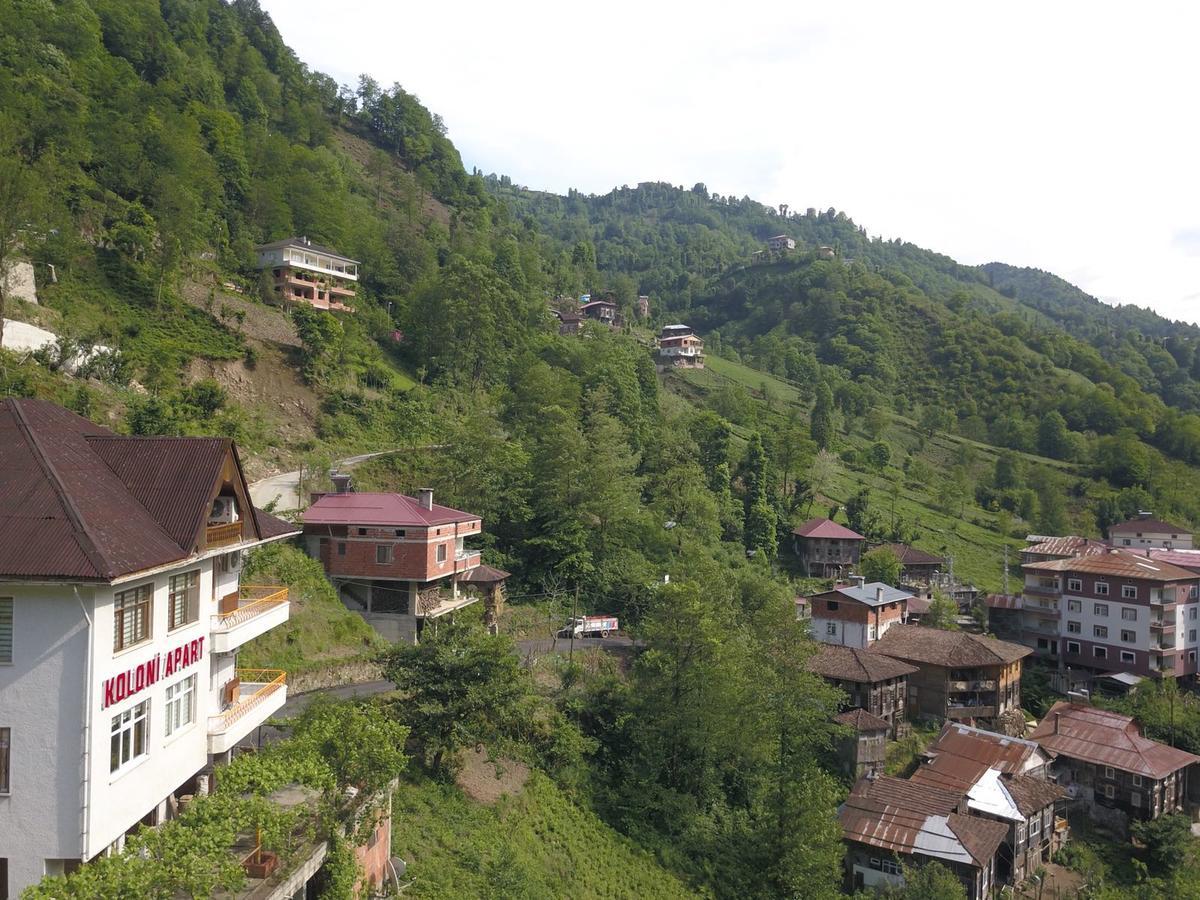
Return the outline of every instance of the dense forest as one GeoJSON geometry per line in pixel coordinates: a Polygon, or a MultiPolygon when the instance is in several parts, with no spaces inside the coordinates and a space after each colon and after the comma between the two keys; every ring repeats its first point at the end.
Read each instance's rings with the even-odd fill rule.
{"type": "MultiPolygon", "coordinates": [[[[16,0],[0,5],[0,258],[26,256],[39,274],[39,307],[0,297],[2,316],[41,323],[63,336],[55,352],[0,354],[0,395],[45,396],[132,434],[221,433],[235,437],[250,464],[306,463],[319,474],[339,452],[436,445],[445,453],[400,453],[361,470],[359,486],[411,491],[420,486],[483,517],[485,561],[510,571],[513,606],[577,595],[588,610],[620,615],[647,648],[627,669],[566,667],[551,691],[537,691],[505,642],[465,623],[385,661],[387,674],[410,693],[387,710],[417,741],[405,788],[413,817],[451,781],[454,752],[488,741],[526,760],[553,784],[554,804],[585,811],[643,849],[667,896],[680,889],[722,897],[828,897],[839,892],[841,847],[834,814],[846,786],[828,765],[839,695],[805,670],[814,646],[795,616],[787,533],[802,516],[832,510],[874,537],[932,534],[962,543],[967,576],[998,581],[1002,544],[1032,526],[1093,531],[1141,506],[1200,522],[1197,336],[1194,329],[1109,315],[1078,296],[1006,270],[970,268],[908,244],[872,239],[841,212],[789,214],[750,201],[652,183],[598,197],[536,194],[464,169],[442,121],[399,85],[341,85],[301,63],[254,0],[16,0]],[[255,243],[303,234],[362,262],[353,315],[274,307],[254,265],[255,243]],[[578,337],[560,335],[547,303],[585,291],[610,292],[631,312],[638,293],[652,297],[652,321],[614,331],[589,324],[578,337]],[[682,319],[700,329],[720,370],[690,380],[654,371],[647,326],[682,319]],[[783,231],[801,243],[794,255],[751,263],[764,238],[783,231]],[[240,385],[266,376],[294,405],[241,400],[240,385]],[[75,347],[109,347],[71,376],[65,362],[75,347]]],[[[502,859],[506,897],[548,895],[502,859]]],[[[430,864],[426,885],[453,882],[430,864]]]]}

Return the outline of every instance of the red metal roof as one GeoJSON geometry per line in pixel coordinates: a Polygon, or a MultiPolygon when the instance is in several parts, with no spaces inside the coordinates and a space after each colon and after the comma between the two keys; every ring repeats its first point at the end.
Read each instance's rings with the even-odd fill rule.
{"type": "Polygon", "coordinates": [[[1019,595],[990,594],[985,598],[985,602],[988,607],[993,609],[1022,610],[1022,597],[1019,595]]]}
{"type": "MultiPolygon", "coordinates": [[[[233,447],[227,439],[123,437],[49,402],[25,399],[0,400],[0,578],[25,579],[110,580],[146,569],[186,559],[196,551],[196,537],[207,520],[220,469],[233,447]],[[169,496],[171,487],[178,491],[178,497],[169,496]]],[[[258,532],[257,515],[252,526],[258,532]]]]}
{"type": "Polygon", "coordinates": [[[1053,706],[1031,735],[1043,748],[1055,754],[1158,779],[1187,766],[1200,762],[1200,757],[1144,737],[1132,718],[1118,713],[1089,706],[1062,701],[1053,706]]]}
{"type": "Polygon", "coordinates": [[[1149,558],[1183,568],[1196,573],[1200,573],[1200,550],[1182,550],[1150,549],[1148,552],[1149,558]]]}
{"type": "Polygon", "coordinates": [[[1024,570],[1038,572],[1078,572],[1140,579],[1163,582],[1196,579],[1196,574],[1181,567],[1134,552],[1118,549],[1110,549],[1107,553],[1030,563],[1021,566],[1024,570]]]}
{"type": "Polygon", "coordinates": [[[426,510],[417,499],[397,493],[352,492],[326,494],[304,512],[303,521],[305,525],[363,525],[424,527],[476,520],[481,517],[474,514],[435,504],[426,510]]]}
{"type": "Polygon", "coordinates": [[[1040,555],[1050,557],[1068,557],[1104,553],[1110,549],[1110,545],[1099,539],[1092,539],[1076,536],[1029,536],[1030,544],[1021,551],[1022,554],[1040,555]]]}
{"type": "Polygon", "coordinates": [[[1110,526],[1107,532],[1111,535],[1116,533],[1125,534],[1133,533],[1148,534],[1192,534],[1189,528],[1150,517],[1136,517],[1125,522],[1110,526]]]}
{"type": "Polygon", "coordinates": [[[875,549],[885,549],[891,551],[900,561],[903,566],[918,565],[945,565],[947,561],[943,558],[903,543],[885,543],[875,549]]]}
{"type": "Polygon", "coordinates": [[[826,518],[817,517],[809,520],[793,530],[792,534],[807,538],[832,538],[850,540],[865,540],[865,538],[849,529],[826,518]]]}

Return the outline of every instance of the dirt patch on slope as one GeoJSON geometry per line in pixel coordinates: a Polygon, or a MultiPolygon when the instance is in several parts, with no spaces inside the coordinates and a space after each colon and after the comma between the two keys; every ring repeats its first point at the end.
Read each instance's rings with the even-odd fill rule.
{"type": "MultiPolygon", "coordinates": [[[[408,200],[399,188],[401,179],[420,192],[417,201],[421,219],[425,221],[437,221],[448,228],[452,211],[417,183],[416,179],[395,155],[387,154],[398,177],[385,178],[380,190],[380,199],[394,208],[402,209],[407,206],[408,200]]],[[[337,145],[359,166],[362,175],[370,184],[380,187],[374,179],[366,173],[369,162],[378,149],[366,139],[345,130],[338,129],[333,132],[337,145]]]]}
{"type": "Polygon", "coordinates": [[[190,304],[206,311],[223,323],[227,328],[238,331],[247,337],[278,346],[299,348],[301,344],[294,325],[283,309],[265,305],[242,296],[195,282],[187,282],[182,289],[183,298],[190,304]],[[243,318],[240,324],[237,320],[239,313],[243,318]]]}
{"type": "Polygon", "coordinates": [[[530,775],[529,767],[517,761],[504,758],[490,759],[485,750],[476,749],[463,753],[463,767],[456,777],[457,785],[470,797],[478,802],[490,805],[495,804],[503,795],[516,796],[520,794],[530,775]]]}

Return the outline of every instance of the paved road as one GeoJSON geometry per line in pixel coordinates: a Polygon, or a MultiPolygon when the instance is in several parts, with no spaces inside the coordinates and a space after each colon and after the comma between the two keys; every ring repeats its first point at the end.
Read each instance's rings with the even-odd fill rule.
{"type": "MultiPolygon", "coordinates": [[[[255,506],[262,508],[274,500],[278,511],[294,510],[301,507],[300,486],[300,470],[294,470],[265,478],[250,484],[251,499],[255,506]]],[[[362,462],[384,455],[400,452],[404,447],[385,450],[351,456],[334,462],[333,465],[340,469],[350,468],[362,462]]]]}

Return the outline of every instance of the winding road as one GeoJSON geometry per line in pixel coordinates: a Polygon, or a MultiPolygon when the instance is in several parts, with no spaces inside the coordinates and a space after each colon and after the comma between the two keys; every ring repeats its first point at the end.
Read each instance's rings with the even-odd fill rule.
{"type": "MultiPolygon", "coordinates": [[[[260,509],[275,501],[277,505],[273,508],[278,512],[299,509],[303,505],[300,493],[300,469],[267,477],[251,483],[249,487],[253,504],[260,509]]],[[[415,448],[395,448],[350,456],[333,462],[333,466],[340,470],[349,469],[363,462],[382,456],[405,451],[440,449],[446,445],[431,445],[415,448]]]]}

